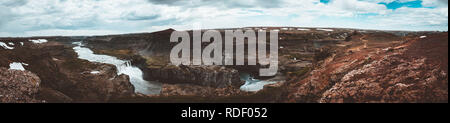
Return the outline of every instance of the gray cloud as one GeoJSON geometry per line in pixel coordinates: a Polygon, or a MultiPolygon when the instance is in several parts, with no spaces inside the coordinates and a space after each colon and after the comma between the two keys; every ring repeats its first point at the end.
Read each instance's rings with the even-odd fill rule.
{"type": "Polygon", "coordinates": [[[28,1],[26,0],[4,0],[0,1],[0,6],[4,6],[13,7],[25,5],[28,1]]]}
{"type": "Polygon", "coordinates": [[[448,5],[448,0],[439,0],[440,3],[448,5]]]}
{"type": "Polygon", "coordinates": [[[148,0],[150,3],[163,5],[176,6],[192,7],[209,6],[219,7],[234,8],[253,8],[257,7],[266,8],[276,8],[281,7],[282,2],[284,1],[280,0],[257,0],[253,1],[249,0],[194,0],[190,1],[186,0],[148,0]]]}
{"type": "Polygon", "coordinates": [[[3,27],[4,24],[12,20],[15,16],[11,11],[10,9],[13,7],[21,6],[26,4],[28,2],[25,0],[4,0],[0,1],[0,28],[3,27]]]}
{"type": "Polygon", "coordinates": [[[130,12],[132,13],[127,13],[127,14],[122,16],[123,19],[131,21],[135,21],[148,20],[154,20],[159,18],[161,16],[159,15],[139,15],[135,13],[137,12],[130,12]]]}
{"type": "Polygon", "coordinates": [[[0,36],[5,36],[16,35],[20,36],[31,35],[38,35],[42,34],[41,32],[51,35],[59,30],[61,34],[70,35],[74,32],[90,35],[91,32],[96,32],[100,35],[102,31],[114,32],[128,32],[153,31],[169,28],[182,29],[190,29],[193,23],[202,23],[205,28],[221,28],[251,26],[308,26],[315,25],[322,26],[335,25],[339,26],[357,28],[375,28],[373,29],[393,28],[410,29],[411,25],[416,25],[416,30],[429,29],[448,30],[448,11],[443,11],[448,8],[448,0],[432,0],[428,1],[427,5],[436,7],[424,9],[407,8],[403,11],[398,10],[384,13],[374,18],[369,18],[365,21],[370,21],[376,24],[360,22],[351,15],[361,11],[368,12],[378,12],[386,10],[375,1],[391,1],[389,0],[357,0],[342,0],[347,2],[337,5],[329,5],[317,4],[317,0],[116,0],[38,0],[0,0],[0,36]],[[345,18],[349,20],[342,21],[336,24],[330,24],[329,21],[321,21],[323,16],[329,18],[334,21],[333,18],[345,18]],[[360,6],[355,9],[341,9],[347,6],[360,6]],[[387,24],[383,27],[379,26],[370,26],[377,24],[387,24]],[[361,25],[354,26],[354,23],[361,25]]]}

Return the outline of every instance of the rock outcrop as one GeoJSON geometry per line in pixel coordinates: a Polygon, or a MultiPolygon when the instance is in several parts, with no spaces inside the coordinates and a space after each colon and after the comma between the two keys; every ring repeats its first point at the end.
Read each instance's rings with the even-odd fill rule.
{"type": "Polygon", "coordinates": [[[154,80],[158,80],[165,83],[180,84],[190,84],[204,86],[219,88],[224,88],[229,86],[233,86],[238,87],[246,83],[240,79],[239,72],[236,70],[220,66],[182,66],[184,65],[179,66],[167,65],[169,66],[152,68],[150,67],[143,71],[145,72],[146,79],[154,80]]]}
{"type": "Polygon", "coordinates": [[[41,82],[40,78],[36,75],[30,72],[31,71],[9,70],[5,68],[1,67],[0,68],[0,103],[43,103],[44,101],[37,99],[36,96],[38,92],[41,82]]]}
{"type": "Polygon", "coordinates": [[[448,102],[448,56],[442,54],[448,54],[448,33],[441,33],[439,34],[429,35],[429,38],[421,39],[413,37],[408,37],[404,42],[386,41],[389,37],[377,38],[367,38],[372,40],[366,48],[359,48],[353,52],[334,55],[326,60],[320,67],[315,70],[305,79],[301,81],[288,84],[289,91],[287,92],[288,98],[287,102],[310,102],[333,103],[425,103],[448,102]],[[380,39],[381,41],[375,40],[380,39]]]}
{"type": "Polygon", "coordinates": [[[238,88],[231,86],[223,88],[219,88],[207,87],[200,86],[187,84],[171,84],[173,85],[168,84],[164,84],[160,95],[163,96],[189,96],[208,97],[226,97],[240,95],[244,95],[248,94],[248,92],[244,92],[242,91],[238,88]]]}
{"type": "Polygon", "coordinates": [[[351,71],[343,77],[341,81],[325,92],[319,102],[326,103],[360,102],[393,102],[400,103],[411,102],[409,103],[418,102],[446,102],[448,95],[448,91],[446,87],[441,87],[442,84],[448,82],[446,71],[442,71],[435,67],[425,64],[425,59],[415,59],[411,61],[407,61],[396,56],[389,56],[380,61],[376,61],[370,64],[365,65],[363,68],[351,71]],[[370,78],[362,77],[364,76],[371,76],[370,78]]]}

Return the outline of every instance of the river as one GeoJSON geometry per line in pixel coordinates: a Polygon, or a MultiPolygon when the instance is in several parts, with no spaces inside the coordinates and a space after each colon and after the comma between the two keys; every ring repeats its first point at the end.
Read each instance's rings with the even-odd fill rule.
{"type": "Polygon", "coordinates": [[[161,92],[161,88],[162,84],[154,81],[147,81],[143,79],[143,74],[142,70],[137,67],[133,66],[132,66],[130,61],[122,60],[112,56],[94,54],[94,52],[88,48],[84,47],[82,43],[83,42],[75,42],[73,43],[77,46],[73,48],[78,55],[78,58],[90,61],[91,62],[96,62],[115,65],[118,71],[118,75],[124,74],[129,76],[131,82],[135,88],[136,92],[149,95],[150,94],[158,94],[161,92]]]}
{"type": "Polygon", "coordinates": [[[248,73],[240,73],[240,78],[245,81],[245,84],[240,87],[241,90],[250,92],[254,92],[259,91],[263,89],[265,85],[278,83],[279,82],[284,82],[284,78],[280,77],[272,78],[274,79],[264,80],[255,79],[248,73]]]}

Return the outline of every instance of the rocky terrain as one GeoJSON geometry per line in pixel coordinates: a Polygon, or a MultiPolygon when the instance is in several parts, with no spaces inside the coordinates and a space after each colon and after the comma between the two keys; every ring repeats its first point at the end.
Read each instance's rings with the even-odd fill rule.
{"type": "Polygon", "coordinates": [[[351,45],[328,58],[306,78],[300,81],[289,83],[286,102],[306,102],[337,103],[385,103],[440,102],[448,102],[448,56],[448,33],[431,34],[421,38],[417,36],[406,37],[400,40],[391,40],[377,37],[369,38],[365,35],[361,35],[359,40],[352,41],[368,41],[367,46],[362,45],[351,45]]]}
{"type": "MultiPolygon", "coordinates": [[[[40,86],[37,87],[36,97],[41,100],[48,102],[105,102],[113,98],[118,98],[124,96],[130,96],[134,94],[134,88],[129,81],[127,75],[121,75],[117,76],[116,72],[116,68],[112,65],[96,63],[92,63],[85,60],[78,59],[76,54],[71,47],[64,45],[59,42],[55,42],[51,40],[45,43],[34,43],[28,40],[31,39],[1,39],[11,42],[13,49],[8,49],[0,48],[0,67],[9,68],[10,62],[19,62],[28,64],[23,66],[25,70],[26,70],[38,76],[37,80],[40,80],[40,86]],[[98,71],[98,73],[92,73],[92,71],[98,71]]],[[[5,68],[0,73],[7,72],[5,68]]]]}
{"type": "Polygon", "coordinates": [[[0,102],[32,102],[36,103],[47,102],[219,102],[278,102],[301,103],[395,103],[448,102],[448,32],[417,32],[322,28],[276,27],[248,27],[243,29],[264,30],[279,30],[279,73],[273,77],[260,77],[257,71],[260,66],[174,66],[169,63],[170,50],[175,44],[169,42],[170,34],[176,30],[170,29],[152,33],[146,33],[84,37],[43,37],[21,38],[0,38],[0,42],[4,43],[0,49],[0,102]],[[86,61],[78,58],[72,43],[83,41],[84,46],[94,51],[94,53],[107,55],[130,61],[132,65],[138,67],[143,73],[142,77],[146,80],[162,83],[160,94],[147,95],[137,92],[128,75],[118,75],[118,69],[113,65],[86,61]],[[266,81],[272,80],[276,83],[265,85],[263,89],[255,92],[245,91],[239,88],[246,84],[241,75],[249,73],[252,77],[266,81]],[[24,70],[8,70],[13,62],[23,63],[24,70]],[[36,39],[45,39],[49,42],[38,43],[30,41],[36,39]]]}
{"type": "Polygon", "coordinates": [[[0,102],[9,103],[38,103],[43,102],[43,101],[36,98],[39,88],[41,82],[40,78],[36,75],[28,71],[13,70],[9,70],[5,68],[0,68],[0,102]]]}

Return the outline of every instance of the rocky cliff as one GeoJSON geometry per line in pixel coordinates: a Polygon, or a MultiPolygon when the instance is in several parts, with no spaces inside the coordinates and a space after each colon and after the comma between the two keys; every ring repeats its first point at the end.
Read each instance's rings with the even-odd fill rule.
{"type": "MultiPolygon", "coordinates": [[[[29,71],[36,75],[40,81],[40,86],[36,88],[40,91],[37,91],[37,98],[49,102],[105,102],[111,99],[118,98],[124,96],[130,96],[134,94],[134,88],[129,81],[128,76],[124,75],[117,75],[117,69],[112,65],[94,63],[84,60],[78,59],[77,55],[71,47],[57,42],[50,41],[45,43],[37,44],[29,41],[29,39],[3,39],[15,45],[9,45],[10,47],[14,47],[14,49],[8,49],[0,48],[0,67],[9,68],[9,64],[13,62],[18,62],[28,64],[23,66],[25,70],[29,71]],[[98,73],[94,73],[91,71],[98,71],[98,73]]],[[[8,81],[4,80],[9,84],[8,81]]]]}
{"type": "MultiPolygon", "coordinates": [[[[300,81],[288,83],[287,102],[310,102],[333,103],[393,103],[406,102],[410,103],[417,102],[448,102],[448,33],[427,35],[426,39],[418,36],[410,36],[398,41],[394,40],[385,40],[393,38],[376,36],[369,38],[363,36],[359,39],[368,41],[367,46],[362,45],[354,45],[347,48],[327,59],[321,66],[316,69],[306,78],[300,81]]],[[[358,44],[354,42],[351,44],[358,44]]]]}
{"type": "Polygon", "coordinates": [[[224,67],[216,66],[173,66],[169,65],[164,67],[158,68],[153,67],[153,68],[150,67],[145,70],[147,74],[146,75],[147,79],[158,80],[162,82],[176,84],[191,84],[211,87],[222,88],[226,87],[231,86],[239,87],[245,83],[244,81],[240,80],[239,73],[237,70],[232,69],[224,67]]]}

